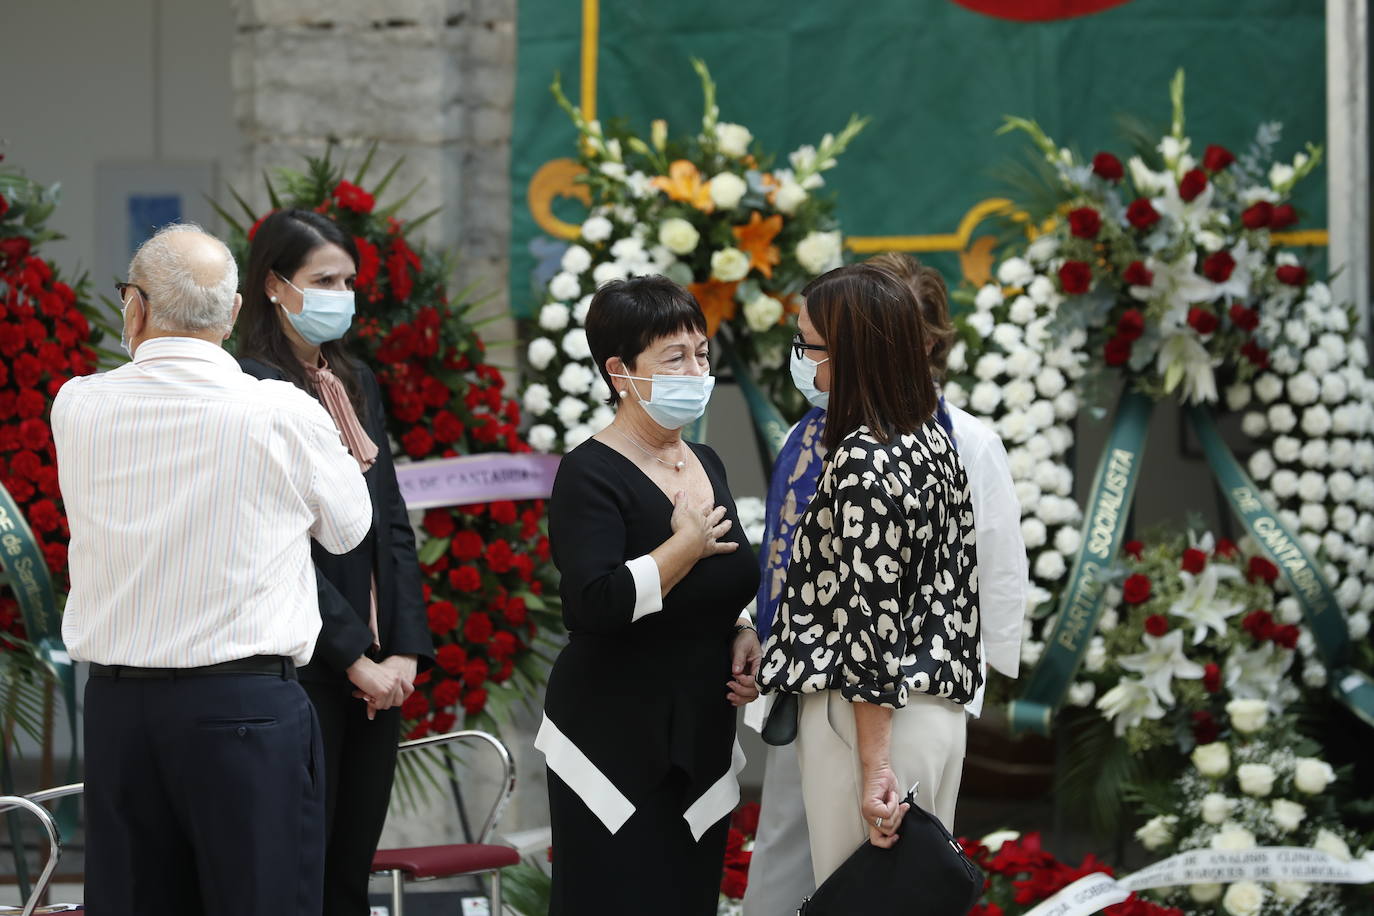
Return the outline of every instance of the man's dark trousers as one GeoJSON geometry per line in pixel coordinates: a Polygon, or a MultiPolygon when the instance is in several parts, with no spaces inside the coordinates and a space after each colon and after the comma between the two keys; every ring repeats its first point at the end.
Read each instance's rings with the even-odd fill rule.
{"type": "Polygon", "coordinates": [[[91,676],[84,695],[87,838],[85,904],[90,916],[320,916],[324,856],[323,755],[319,726],[310,702],[294,677],[236,673],[169,679],[91,676]]]}

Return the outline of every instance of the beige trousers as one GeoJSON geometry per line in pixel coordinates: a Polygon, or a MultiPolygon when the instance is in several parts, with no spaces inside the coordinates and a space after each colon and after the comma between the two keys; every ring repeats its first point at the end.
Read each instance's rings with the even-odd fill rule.
{"type": "MultiPolygon", "coordinates": [[[[868,838],[868,832],[860,808],[863,777],[857,747],[855,718],[851,704],[838,691],[826,691],[801,696],[797,748],[815,879],[818,886],[868,838]]],[[[906,706],[892,715],[891,760],[902,793],[919,781],[917,803],[937,816],[952,832],[966,743],[966,715],[961,705],[927,695],[911,694],[906,706]]]]}

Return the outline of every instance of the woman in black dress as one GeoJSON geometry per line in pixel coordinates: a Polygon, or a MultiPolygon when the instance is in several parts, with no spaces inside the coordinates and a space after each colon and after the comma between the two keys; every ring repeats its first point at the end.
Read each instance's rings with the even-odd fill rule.
{"type": "Polygon", "coordinates": [[[535,744],[547,758],[553,842],[552,916],[653,914],[699,916],[715,913],[729,820],[740,795],[736,776],[744,761],[734,740],[735,708],[755,698],[760,646],[745,609],[758,584],[757,563],[742,533],[720,459],[710,448],[681,439],[681,428],[702,414],[712,387],[704,316],[691,294],[660,276],[608,283],[595,294],[586,319],[589,346],[619,408],[614,423],[564,457],[549,505],[550,539],[570,638],[550,676],[543,723],[535,744]]]}
{"type": "Polygon", "coordinates": [[[338,557],[311,543],[322,624],[311,663],[299,670],[300,681],[316,708],[325,751],[326,841],[324,912],[332,916],[366,916],[368,877],[390,799],[400,726],[400,704],[411,694],[417,670],[432,664],[433,647],[423,600],[414,537],[394,472],[379,386],[373,373],[349,354],[341,339],[352,322],[357,255],[352,239],[328,218],[307,210],[289,210],[271,214],[259,227],[252,242],[237,332],[237,354],[244,371],[259,378],[281,379],[299,386],[322,401],[362,470],[373,505],[373,528],[360,546],[338,557]]]}

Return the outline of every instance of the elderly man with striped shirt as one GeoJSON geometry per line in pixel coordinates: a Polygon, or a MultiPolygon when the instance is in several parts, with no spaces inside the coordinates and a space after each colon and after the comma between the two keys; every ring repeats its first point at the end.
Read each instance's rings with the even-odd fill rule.
{"type": "Polygon", "coordinates": [[[62,626],[71,657],[92,663],[85,699],[87,841],[86,906],[93,916],[256,913],[320,916],[323,859],[322,750],[313,708],[295,678],[295,666],[309,661],[321,625],[309,539],[341,554],[364,540],[373,516],[364,480],[324,408],[294,385],[249,377],[222,347],[238,311],[237,269],[226,246],[193,226],[173,224],[140,247],[120,288],[128,364],[109,372],[69,381],[54,400],[52,423],[70,529],[71,588],[62,626]]]}

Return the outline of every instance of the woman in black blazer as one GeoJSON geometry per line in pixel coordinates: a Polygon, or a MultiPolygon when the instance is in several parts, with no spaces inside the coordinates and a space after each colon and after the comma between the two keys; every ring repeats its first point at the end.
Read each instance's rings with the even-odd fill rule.
{"type": "Polygon", "coordinates": [[[403,700],[411,694],[418,669],[432,665],[433,648],[424,605],[413,531],[398,487],[387,435],[380,389],[372,371],[349,355],[340,339],[352,323],[357,254],[352,239],[327,217],[305,210],[285,210],[269,216],[258,228],[252,243],[238,328],[237,353],[245,373],[295,384],[317,397],[330,413],[363,472],[373,506],[373,528],[356,549],[337,557],[312,542],[322,626],[311,663],[300,670],[300,678],[317,711],[324,740],[327,840],[323,911],[331,916],[366,916],[369,868],[384,824],[393,779],[403,700]]]}

